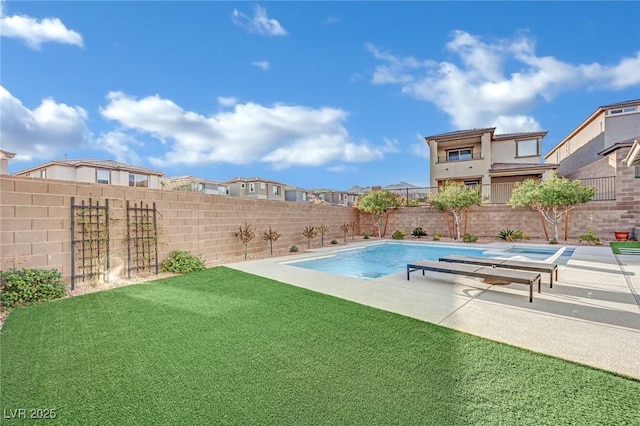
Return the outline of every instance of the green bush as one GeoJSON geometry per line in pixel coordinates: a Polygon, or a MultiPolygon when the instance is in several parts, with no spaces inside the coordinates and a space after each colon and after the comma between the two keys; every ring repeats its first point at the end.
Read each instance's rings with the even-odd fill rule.
{"type": "Polygon", "coordinates": [[[412,235],[416,237],[421,237],[426,236],[428,235],[426,231],[424,231],[422,227],[417,227],[413,230],[412,235]]]}
{"type": "Polygon", "coordinates": [[[600,245],[601,243],[600,239],[596,236],[593,230],[594,229],[589,228],[587,232],[578,236],[579,238],[579,243],[586,242],[595,245],[600,245]]]}
{"type": "Polygon", "coordinates": [[[289,250],[289,252],[299,252],[299,250],[297,246],[293,245],[289,250]]]}
{"type": "Polygon", "coordinates": [[[475,235],[471,233],[465,233],[463,236],[463,242],[476,242],[478,239],[479,238],[475,235]]]}
{"type": "Polygon", "coordinates": [[[201,258],[184,251],[173,251],[168,258],[164,259],[161,265],[161,270],[164,272],[170,272],[180,274],[187,274],[204,270],[206,269],[204,262],[201,258]]]}
{"type": "Polygon", "coordinates": [[[333,239],[331,242],[331,244],[335,245],[339,243],[338,242],[336,239],[333,239]]]}
{"type": "Polygon", "coordinates": [[[547,243],[552,244],[558,244],[558,241],[554,238],[553,238],[547,243]]]}
{"type": "Polygon", "coordinates": [[[368,233],[365,233],[363,239],[370,239],[370,238],[368,233]]]}
{"type": "Polygon", "coordinates": [[[3,309],[19,306],[39,303],[57,299],[66,296],[66,285],[61,279],[61,273],[54,269],[24,269],[20,270],[12,269],[5,271],[0,271],[0,304],[3,309]]]}
{"type": "Polygon", "coordinates": [[[506,229],[501,230],[498,235],[499,238],[506,241],[512,241],[524,239],[528,239],[526,234],[521,230],[513,229],[506,228],[506,229]]]}
{"type": "Polygon", "coordinates": [[[399,240],[403,240],[406,235],[405,231],[397,230],[392,234],[392,239],[399,240]]]}
{"type": "Polygon", "coordinates": [[[436,241],[440,240],[441,236],[442,238],[442,233],[439,231],[435,231],[433,235],[433,240],[436,241]]]}

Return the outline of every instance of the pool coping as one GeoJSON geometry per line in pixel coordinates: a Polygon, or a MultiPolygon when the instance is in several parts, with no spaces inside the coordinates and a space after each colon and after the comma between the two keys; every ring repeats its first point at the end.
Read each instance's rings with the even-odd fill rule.
{"type": "MultiPolygon", "coordinates": [[[[225,266],[325,294],[462,331],[492,340],[505,343],[635,378],[640,380],[640,364],[637,357],[640,352],[640,308],[637,296],[640,292],[640,263],[637,256],[614,255],[608,247],[580,246],[566,245],[575,249],[568,263],[560,266],[559,279],[551,289],[543,276],[542,294],[535,293],[533,303],[528,303],[527,287],[518,284],[503,286],[486,284],[476,279],[442,274],[430,274],[407,281],[405,271],[370,280],[342,276],[287,265],[294,261],[329,255],[339,250],[359,248],[367,245],[385,243],[402,243],[395,240],[376,240],[351,243],[347,246],[319,248],[300,254],[226,264],[225,266]]],[[[453,242],[407,242],[434,245],[500,248],[515,245],[511,243],[465,244],[453,242]]]]}

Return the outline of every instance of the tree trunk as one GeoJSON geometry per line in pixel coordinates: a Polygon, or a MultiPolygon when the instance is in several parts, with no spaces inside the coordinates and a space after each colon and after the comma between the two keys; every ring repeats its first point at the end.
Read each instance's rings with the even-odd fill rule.
{"type": "Polygon", "coordinates": [[[454,217],[455,237],[456,241],[460,239],[460,229],[459,218],[457,213],[454,209],[452,212],[452,213],[454,217]]]}

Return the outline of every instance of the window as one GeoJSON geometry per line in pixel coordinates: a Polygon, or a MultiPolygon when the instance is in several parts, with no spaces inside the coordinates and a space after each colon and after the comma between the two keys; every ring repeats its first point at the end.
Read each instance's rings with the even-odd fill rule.
{"type": "Polygon", "coordinates": [[[617,115],[633,113],[638,111],[638,106],[634,106],[632,107],[628,107],[611,110],[608,110],[607,113],[609,115],[617,115]]]}
{"type": "Polygon", "coordinates": [[[129,174],[129,186],[132,187],[148,187],[149,176],[145,175],[131,174],[129,174]]]}
{"type": "Polygon", "coordinates": [[[539,141],[536,139],[531,139],[529,140],[522,140],[516,141],[516,157],[539,156],[539,141]]]}
{"type": "Polygon", "coordinates": [[[558,150],[560,149],[556,150],[556,163],[560,163],[560,150],[558,150]]]}
{"type": "Polygon", "coordinates": [[[249,192],[253,193],[254,191],[255,193],[255,183],[250,183],[249,186],[249,192]]]}
{"type": "Polygon", "coordinates": [[[102,184],[110,184],[110,172],[109,170],[97,169],[96,172],[96,182],[102,184]]]}
{"type": "Polygon", "coordinates": [[[470,148],[467,148],[463,149],[451,150],[447,151],[447,161],[457,161],[468,160],[472,159],[472,149],[470,148]]]}
{"type": "Polygon", "coordinates": [[[280,187],[276,185],[275,185],[272,187],[273,195],[277,196],[280,195],[280,187]]]}
{"type": "Polygon", "coordinates": [[[640,178],[640,166],[635,166],[635,178],[640,178]]]}
{"type": "Polygon", "coordinates": [[[265,188],[266,190],[266,184],[263,182],[260,183],[260,188],[264,190],[265,188]]]}
{"type": "Polygon", "coordinates": [[[46,177],[46,169],[42,169],[44,170],[40,170],[40,178],[41,178],[45,179],[46,177]]]}
{"type": "Polygon", "coordinates": [[[303,201],[307,201],[308,197],[308,196],[307,192],[303,192],[302,195],[302,199],[303,201]]]}

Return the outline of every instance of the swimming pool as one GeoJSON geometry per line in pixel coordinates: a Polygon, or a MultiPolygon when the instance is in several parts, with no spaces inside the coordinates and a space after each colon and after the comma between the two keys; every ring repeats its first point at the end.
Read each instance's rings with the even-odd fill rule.
{"type": "MultiPolygon", "coordinates": [[[[489,250],[485,247],[458,247],[454,246],[402,243],[381,243],[366,246],[362,248],[338,250],[335,255],[321,257],[302,261],[286,262],[291,266],[364,279],[372,279],[406,270],[407,263],[419,260],[427,260],[438,261],[440,257],[450,255],[492,257],[503,256],[523,255],[533,260],[541,260],[556,252],[559,248],[539,248],[519,247],[515,246],[504,250],[493,249],[489,250]]],[[[573,250],[568,248],[557,263],[565,263],[572,254],[573,250]]]]}

